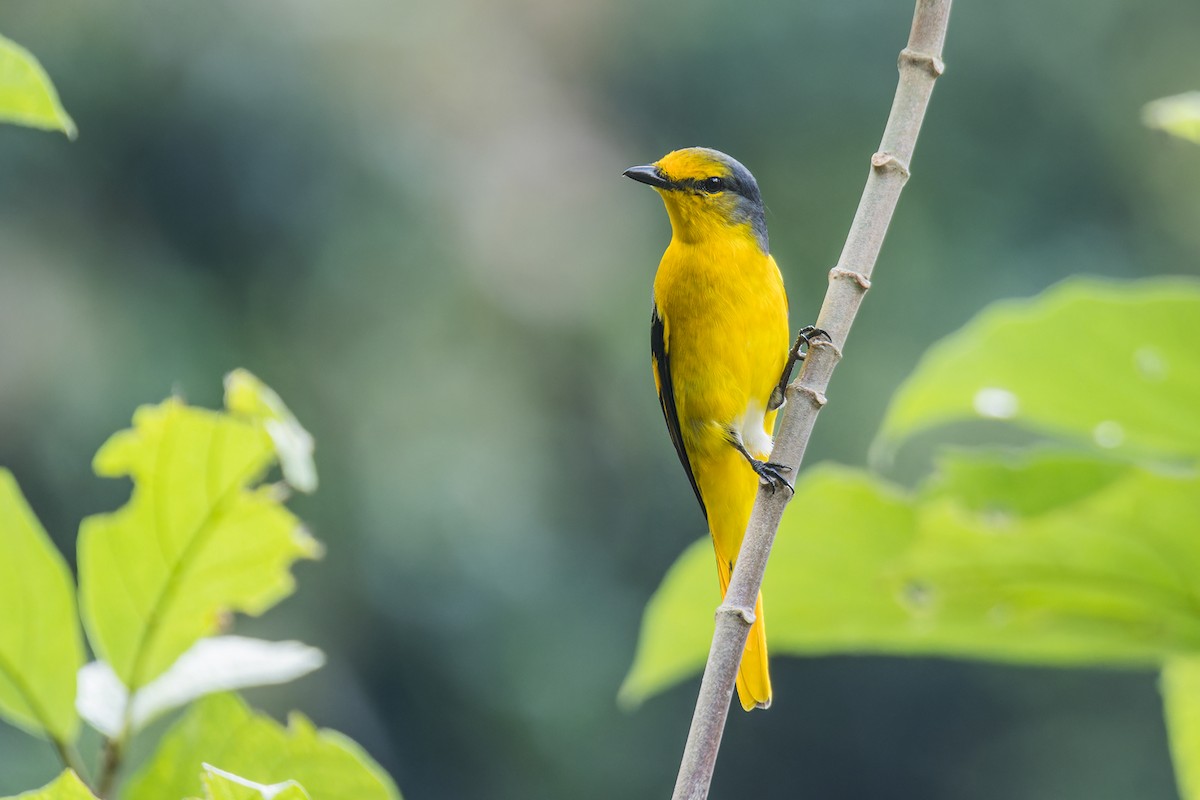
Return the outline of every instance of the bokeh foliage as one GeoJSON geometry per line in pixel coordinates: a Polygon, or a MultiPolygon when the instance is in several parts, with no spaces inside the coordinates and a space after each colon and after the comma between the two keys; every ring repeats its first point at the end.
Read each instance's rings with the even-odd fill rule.
{"type": "Polygon", "coordinates": [[[288,569],[296,559],[315,557],[321,549],[280,502],[277,488],[255,485],[277,458],[270,438],[263,428],[228,415],[192,408],[175,399],[142,408],[134,415],[134,428],[115,434],[95,456],[96,473],[105,477],[133,476],[135,490],[131,502],[115,513],[89,517],[80,525],[79,552],[82,613],[94,648],[131,690],[139,689],[162,673],[198,640],[219,630],[221,615],[235,610],[258,615],[290,593],[295,586],[288,569]]]}
{"type": "Polygon", "coordinates": [[[24,48],[0,35],[0,121],[38,128],[61,131],[71,139],[75,138],[77,131],[74,123],[61,104],[53,84],[36,58],[24,48]]]}
{"type": "Polygon", "coordinates": [[[292,714],[287,729],[265,716],[253,712],[235,695],[214,695],[200,701],[165,734],[158,755],[131,780],[125,800],[157,800],[168,797],[189,797],[199,794],[205,762],[263,784],[279,784],[293,779],[315,798],[360,798],[364,800],[399,800],[399,794],[390,779],[360,747],[346,737],[330,730],[318,730],[304,715],[292,714]]]}
{"type": "Polygon", "coordinates": [[[23,793],[18,797],[9,797],[4,800],[95,800],[95,796],[86,785],[74,772],[67,770],[54,780],[38,790],[23,793]]]}
{"type": "Polygon", "coordinates": [[[1143,110],[1143,119],[1148,126],[1160,129],[1172,135],[1200,144],[1200,91],[1193,91],[1156,100],[1147,104],[1143,110]]]}
{"type": "Polygon", "coordinates": [[[0,560],[0,606],[7,611],[0,617],[0,715],[34,733],[69,741],[78,734],[79,721],[75,711],[75,680],[84,657],[75,597],[74,581],[66,564],[23,497],[12,473],[0,468],[0,549],[6,556],[0,560]]]}
{"type": "Polygon", "coordinates": [[[283,475],[301,475],[305,488],[316,488],[310,438],[272,390],[243,369],[226,379],[231,402],[224,413],[193,408],[176,398],[137,409],[132,429],[118,432],[101,447],[94,464],[98,476],[131,476],[133,498],[117,512],[85,518],[79,536],[82,592],[78,611],[71,573],[25,501],[10,472],[0,469],[0,540],[5,546],[4,619],[0,629],[0,716],[51,740],[68,770],[34,797],[93,797],[73,770],[84,769],[78,749],[80,715],[105,736],[95,787],[107,798],[136,731],[154,716],[201,698],[164,738],[121,798],[185,798],[206,791],[211,798],[307,796],[295,779],[303,779],[318,797],[348,796],[400,800],[391,778],[352,740],[294,715],[288,731],[267,717],[253,714],[236,695],[212,694],[224,688],[278,683],[307,673],[321,662],[319,650],[212,634],[225,627],[234,611],[260,615],[293,590],[292,563],[319,555],[320,548],[283,504],[289,493],[284,483],[262,483],[270,467],[290,462],[283,475]],[[82,612],[97,661],[84,667],[78,613],[82,612]],[[207,766],[210,760],[271,781],[260,784],[207,766]],[[305,455],[276,442],[308,441],[305,455]],[[281,436],[276,424],[285,419],[291,434],[281,436]]]}

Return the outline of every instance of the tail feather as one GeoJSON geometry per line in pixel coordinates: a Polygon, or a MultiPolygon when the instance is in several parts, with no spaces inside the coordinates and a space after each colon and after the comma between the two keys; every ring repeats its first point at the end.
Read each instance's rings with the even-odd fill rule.
{"type": "Polygon", "coordinates": [[[740,666],[736,684],[740,701],[744,709],[748,711],[758,708],[768,708],[772,701],[772,690],[768,667],[768,658],[763,610],[763,601],[761,591],[757,598],[755,608],[755,621],[750,630],[740,666]]]}
{"type": "MultiPolygon", "coordinates": [[[[769,674],[762,592],[757,595],[755,607],[755,620],[750,629],[736,679],[736,687],[740,702],[744,710],[749,711],[758,708],[768,708],[772,700],[772,690],[769,674]]],[[[731,577],[732,567],[718,560],[718,568],[722,597],[724,597],[731,577]]]]}

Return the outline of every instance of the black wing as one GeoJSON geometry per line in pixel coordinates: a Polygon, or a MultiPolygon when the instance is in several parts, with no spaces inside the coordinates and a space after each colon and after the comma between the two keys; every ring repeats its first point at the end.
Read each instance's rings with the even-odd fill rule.
{"type": "Polygon", "coordinates": [[[659,399],[670,437],[706,518],[707,511],[687,455],[682,439],[675,399],[665,336],[664,324],[655,305],[652,310],[651,325],[651,350],[657,385],[659,399]]]}

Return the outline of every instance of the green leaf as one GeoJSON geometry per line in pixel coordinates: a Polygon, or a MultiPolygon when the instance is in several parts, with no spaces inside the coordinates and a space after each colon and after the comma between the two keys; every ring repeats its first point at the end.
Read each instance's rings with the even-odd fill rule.
{"type": "MultiPolygon", "coordinates": [[[[911,649],[916,624],[899,599],[899,581],[888,576],[915,536],[914,513],[908,498],[875,482],[868,476],[846,468],[823,465],[805,473],[786,512],[768,566],[763,591],[769,650],[774,654],[834,652],[844,650],[883,651],[911,649]]],[[[619,699],[623,706],[634,706],[663,689],[700,671],[707,657],[714,625],[714,611],[720,600],[712,544],[706,537],[689,548],[672,567],[646,608],[633,665],[620,690],[619,699]]]]}
{"type": "Polygon", "coordinates": [[[224,771],[204,763],[202,779],[208,800],[311,800],[308,794],[295,780],[269,785],[256,783],[224,771]]]}
{"type": "Polygon", "coordinates": [[[1098,478],[1097,468],[1078,459],[1044,455],[1031,461],[958,472],[941,487],[936,482],[917,505],[918,537],[899,569],[914,614],[940,630],[933,653],[1050,664],[1154,664],[1181,652],[1200,651],[1200,597],[1195,588],[1200,569],[1200,541],[1194,534],[1200,527],[1200,480],[1194,474],[1170,475],[1130,466],[1108,475],[1091,494],[1080,494],[1079,487],[1098,478]],[[1062,502],[1024,505],[1012,488],[1035,480],[1064,485],[1062,502]],[[1005,472],[1018,474],[1015,482],[994,481],[1005,472]],[[991,498],[983,505],[974,501],[990,489],[991,498]]]}
{"type": "Polygon", "coordinates": [[[321,549],[280,502],[279,490],[270,486],[253,487],[273,461],[274,451],[270,439],[261,426],[220,413],[189,407],[176,398],[141,408],[134,414],[134,428],[115,434],[98,452],[93,466],[99,476],[132,476],[134,487],[131,501],[116,512],[89,517],[80,525],[79,554],[83,618],[93,647],[129,689],[137,690],[165,671],[187,648],[219,628],[222,615],[234,610],[257,615],[291,593],[295,584],[288,568],[296,559],[317,557],[321,549]]]}
{"type": "Polygon", "coordinates": [[[60,103],[57,93],[48,76],[38,61],[28,50],[0,35],[0,122],[9,122],[36,128],[61,131],[71,139],[76,138],[77,130],[75,124],[60,103]]]}
{"type": "Polygon", "coordinates": [[[1072,278],[1031,300],[1001,302],[988,308],[961,330],[932,347],[892,399],[873,450],[876,457],[888,457],[907,437],[950,422],[985,419],[1004,420],[1034,431],[1128,453],[1196,457],[1200,451],[1200,360],[1195,358],[1194,345],[1200,338],[1200,282],[1186,279],[1158,279],[1127,283],[1072,278]]]}
{"type": "Polygon", "coordinates": [[[78,620],[73,579],[67,565],[23,497],[11,472],[0,468],[0,580],[0,689],[0,714],[34,734],[47,734],[62,742],[74,741],[79,725],[75,710],[76,672],[83,661],[83,649],[78,620]]]}
{"type": "Polygon", "coordinates": [[[1165,131],[1175,136],[1200,144],[1200,91],[1193,91],[1159,99],[1146,104],[1143,109],[1143,123],[1149,127],[1165,131]]]}
{"type": "Polygon", "coordinates": [[[924,486],[924,499],[951,498],[973,511],[1033,516],[1082,500],[1106,488],[1129,470],[1129,462],[1100,458],[1098,454],[1059,452],[1048,449],[1034,449],[1016,457],[1013,452],[956,450],[943,453],[937,462],[937,475],[924,486]]]}
{"type": "Polygon", "coordinates": [[[67,769],[55,780],[41,789],[23,793],[13,797],[4,798],[1,800],[97,800],[95,796],[73,771],[67,769]]]}
{"type": "MultiPolygon", "coordinates": [[[[1200,652],[1200,537],[1200,480],[1194,475],[1165,475],[1130,465],[1096,464],[1076,456],[1042,454],[1025,461],[1005,462],[956,456],[944,463],[942,475],[913,497],[868,475],[843,468],[821,466],[805,474],[780,528],[764,584],[764,604],[770,651],[777,656],[852,652],[947,656],[1057,665],[1153,665],[1179,653],[1200,652]],[[1064,487],[1060,497],[1026,491],[1035,484],[1064,487]]],[[[699,671],[706,657],[717,596],[710,544],[700,541],[674,565],[648,605],[634,662],[619,697],[631,705],[699,671]]]]}
{"type": "Polygon", "coordinates": [[[313,458],[314,440],[274,391],[247,370],[236,369],[225,376],[225,405],[230,412],[262,424],[273,441],[285,480],[298,491],[312,494],[319,484],[313,458]]]}
{"type": "Polygon", "coordinates": [[[131,780],[123,800],[162,800],[166,798],[198,796],[201,792],[200,775],[203,763],[215,763],[232,772],[268,784],[292,780],[302,784],[315,799],[352,798],[356,800],[399,800],[400,794],[386,773],[354,742],[337,732],[316,729],[308,719],[294,712],[286,729],[270,718],[251,712],[236,695],[212,695],[196,703],[165,735],[156,754],[131,780]]]}
{"type": "Polygon", "coordinates": [[[295,641],[272,642],[240,636],[219,636],[200,640],[174,662],[170,668],[135,694],[132,709],[127,709],[128,691],[106,663],[98,661],[85,665],[79,672],[77,706],[82,717],[93,727],[110,737],[117,737],[127,725],[129,734],[134,733],[161,715],[210,693],[288,682],[309,673],[323,665],[325,656],[320,650],[295,641]]]}
{"type": "Polygon", "coordinates": [[[1173,762],[1181,800],[1200,800],[1200,656],[1189,656],[1172,659],[1164,667],[1160,682],[1173,762]]]}

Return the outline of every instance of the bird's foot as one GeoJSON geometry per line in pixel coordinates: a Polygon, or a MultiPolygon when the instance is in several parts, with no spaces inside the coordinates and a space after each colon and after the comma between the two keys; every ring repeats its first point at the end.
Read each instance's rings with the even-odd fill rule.
{"type": "Polygon", "coordinates": [[[830,335],[825,331],[812,325],[807,325],[800,329],[796,340],[789,353],[789,358],[792,364],[798,361],[803,361],[814,340],[823,338],[827,341],[832,342],[830,335]]]}
{"type": "Polygon", "coordinates": [[[796,363],[804,361],[809,348],[815,340],[823,338],[827,341],[833,341],[827,332],[812,325],[808,325],[799,330],[796,341],[789,352],[785,367],[778,384],[773,390],[768,403],[768,410],[775,410],[783,405],[785,397],[785,390],[790,381],[796,363]]]}
{"type": "Polygon", "coordinates": [[[762,484],[768,486],[772,494],[779,489],[785,487],[790,493],[794,494],[794,486],[784,477],[784,473],[791,472],[792,468],[786,465],[773,462],[766,462],[755,459],[750,459],[749,463],[758,476],[762,484]]]}

